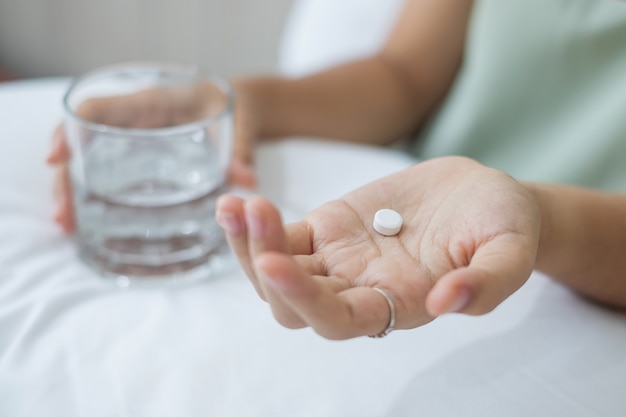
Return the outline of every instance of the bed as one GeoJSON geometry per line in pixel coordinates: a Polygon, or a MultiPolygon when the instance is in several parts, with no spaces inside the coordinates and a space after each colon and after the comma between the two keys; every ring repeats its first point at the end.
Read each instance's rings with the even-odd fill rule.
{"type": "MultiPolygon", "coordinates": [[[[69,80],[61,77],[0,84],[1,137],[0,166],[0,416],[133,416],[377,417],[426,416],[626,416],[626,314],[592,304],[536,272],[524,287],[486,316],[446,315],[419,329],[395,332],[382,339],[361,338],[340,342],[324,340],[309,329],[287,330],[275,322],[267,305],[261,301],[231,256],[225,258],[225,273],[195,285],[121,290],[100,278],[79,260],[74,242],[53,223],[52,170],[44,164],[51,132],[61,116],[60,100],[69,80]]],[[[333,143],[316,138],[292,138],[282,142],[263,144],[258,151],[259,192],[278,204],[286,220],[295,220],[318,205],[369,181],[411,165],[417,161],[397,150],[333,143]]],[[[293,75],[311,70],[314,64],[283,57],[283,70],[293,75]]],[[[379,32],[388,31],[388,19],[397,9],[389,8],[378,21],[379,32]]],[[[294,21],[284,36],[294,42],[298,35],[294,21]]],[[[317,69],[337,60],[336,56],[315,63],[317,69]]],[[[378,41],[372,37],[370,44],[361,46],[363,54],[378,41]]],[[[283,54],[296,47],[285,40],[283,54]]],[[[295,8],[311,7],[301,1],[295,8]]]]}

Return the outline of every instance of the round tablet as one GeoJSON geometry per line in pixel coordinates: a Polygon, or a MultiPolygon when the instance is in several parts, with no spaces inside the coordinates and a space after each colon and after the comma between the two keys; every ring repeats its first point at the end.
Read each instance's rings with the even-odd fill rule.
{"type": "Polygon", "coordinates": [[[393,210],[389,209],[382,209],[377,211],[374,217],[373,224],[374,229],[379,233],[386,236],[392,236],[398,234],[402,226],[402,218],[399,213],[393,210]]]}

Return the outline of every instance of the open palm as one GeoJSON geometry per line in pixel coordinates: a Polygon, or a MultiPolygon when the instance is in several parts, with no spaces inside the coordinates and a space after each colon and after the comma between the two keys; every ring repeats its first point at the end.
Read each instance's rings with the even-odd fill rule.
{"type": "Polygon", "coordinates": [[[505,174],[464,158],[442,158],[422,163],[364,186],[309,213],[302,221],[283,226],[277,208],[259,196],[245,201],[233,196],[225,196],[219,202],[217,218],[226,230],[230,245],[262,298],[269,302],[278,321],[291,328],[310,326],[325,337],[338,339],[378,333],[385,328],[390,318],[389,307],[384,297],[372,288],[381,288],[392,298],[396,316],[396,328],[414,328],[449,310],[477,314],[489,311],[522,285],[531,273],[537,248],[540,223],[539,210],[533,197],[522,185],[505,174]],[[372,227],[373,216],[380,208],[392,208],[403,215],[404,226],[397,236],[381,236],[372,227]]]}

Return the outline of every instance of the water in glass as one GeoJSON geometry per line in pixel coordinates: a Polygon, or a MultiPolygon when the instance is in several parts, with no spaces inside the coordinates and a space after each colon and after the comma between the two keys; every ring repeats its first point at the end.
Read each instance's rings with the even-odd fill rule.
{"type": "Polygon", "coordinates": [[[223,245],[223,234],[214,219],[216,198],[223,192],[225,179],[223,165],[219,159],[218,147],[202,128],[194,132],[174,137],[131,139],[107,135],[96,135],[85,145],[83,160],[73,161],[83,166],[76,171],[84,175],[74,175],[74,189],[77,211],[76,215],[82,246],[82,256],[98,269],[118,276],[149,277],[169,276],[196,268],[216,254],[223,245]]]}

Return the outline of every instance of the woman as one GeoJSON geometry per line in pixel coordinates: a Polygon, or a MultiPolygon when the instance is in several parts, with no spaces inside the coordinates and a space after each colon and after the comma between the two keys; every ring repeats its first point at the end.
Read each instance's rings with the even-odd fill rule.
{"type": "MultiPolygon", "coordinates": [[[[415,136],[414,151],[428,161],[368,185],[314,211],[298,223],[284,226],[274,205],[258,196],[247,201],[229,195],[219,200],[217,218],[226,231],[229,243],[261,297],[268,301],[278,321],[291,328],[310,326],[326,338],[339,339],[367,335],[384,336],[394,328],[414,328],[448,312],[482,314],[491,310],[522,285],[535,268],[586,296],[611,306],[626,308],[626,260],[626,195],[620,194],[626,186],[626,125],[621,116],[626,108],[626,86],[622,74],[626,64],[626,4],[612,1],[566,0],[515,0],[408,0],[388,40],[378,53],[302,78],[258,77],[233,81],[240,99],[233,182],[253,186],[252,146],[255,139],[305,135],[382,145],[415,136]],[[372,229],[372,216],[379,208],[391,208],[403,215],[404,227],[396,237],[381,236],[372,229]]],[[[63,166],[68,156],[60,128],[49,162],[63,166]]],[[[63,198],[57,219],[68,229],[73,222],[66,187],[61,187],[63,198]]],[[[106,123],[112,104],[101,102],[90,117],[106,123]]],[[[115,106],[133,112],[132,106],[115,106]]]]}

